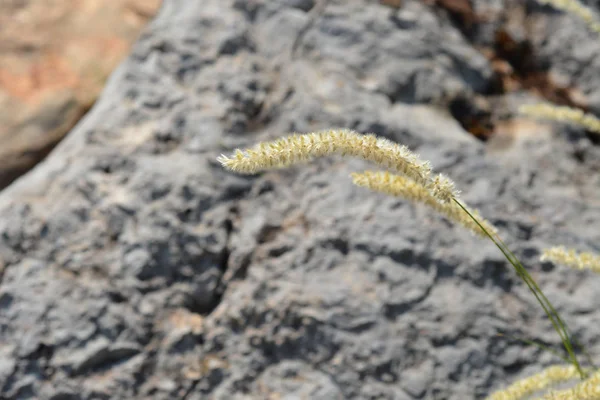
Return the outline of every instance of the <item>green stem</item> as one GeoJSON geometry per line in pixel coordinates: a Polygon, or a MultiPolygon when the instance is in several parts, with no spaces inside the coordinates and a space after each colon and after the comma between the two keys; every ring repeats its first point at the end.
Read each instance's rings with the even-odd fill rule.
{"type": "Polygon", "coordinates": [[[532,345],[537,347],[545,351],[547,351],[554,355],[558,358],[562,359],[565,363],[570,364],[571,362],[570,360],[551,348],[550,347],[540,343],[524,338],[517,337],[500,333],[496,334],[503,337],[505,336],[511,339],[520,341],[529,345],[532,345]]]}
{"type": "Polygon", "coordinates": [[[576,368],[582,379],[587,376],[581,367],[574,352],[567,326],[553,306],[516,256],[508,248],[499,237],[496,237],[482,226],[476,218],[457,200],[453,199],[475,222],[500,250],[507,259],[513,266],[518,276],[526,283],[528,287],[542,307],[559,335],[564,346],[569,356],[570,361],[576,368]]]}

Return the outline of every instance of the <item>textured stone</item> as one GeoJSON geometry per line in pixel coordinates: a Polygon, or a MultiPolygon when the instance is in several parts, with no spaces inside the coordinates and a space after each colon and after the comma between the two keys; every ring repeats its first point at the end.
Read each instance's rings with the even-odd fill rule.
{"type": "MultiPolygon", "coordinates": [[[[600,353],[595,276],[538,262],[541,249],[558,243],[598,252],[600,215],[600,148],[590,135],[576,128],[562,129],[514,118],[516,106],[540,97],[515,76],[513,90],[499,90],[493,59],[480,48],[492,45],[502,11],[514,9],[514,2],[473,2],[471,10],[444,2],[403,1],[397,6],[370,1],[168,0],[133,48],[129,57],[111,76],[97,105],[40,165],[0,193],[0,378],[0,397],[8,399],[206,399],[290,398],[451,399],[481,398],[511,381],[560,360],[512,338],[528,338],[559,348],[559,339],[537,303],[495,246],[419,206],[353,186],[348,174],[371,167],[365,161],[335,157],[317,160],[308,165],[243,177],[226,171],[216,161],[217,155],[289,132],[344,127],[380,134],[410,147],[455,181],[467,200],[480,208],[523,262],[595,360],[600,353]],[[487,110],[495,135],[511,137],[500,144],[476,139],[460,111],[487,110]],[[460,15],[481,12],[488,6],[497,10],[489,21],[460,15]]],[[[565,17],[534,8],[531,15],[539,26],[565,17]]],[[[582,26],[563,24],[559,36],[580,35],[582,26]]],[[[571,48],[546,58],[557,69],[571,48]]],[[[590,37],[583,48],[600,48],[590,37]]],[[[590,84],[589,101],[592,105],[596,87],[590,84]]]]}

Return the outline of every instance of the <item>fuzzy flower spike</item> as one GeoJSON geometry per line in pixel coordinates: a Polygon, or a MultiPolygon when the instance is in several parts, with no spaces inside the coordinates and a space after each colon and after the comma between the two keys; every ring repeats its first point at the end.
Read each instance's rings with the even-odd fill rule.
{"type": "Polygon", "coordinates": [[[544,396],[541,400],[596,400],[600,399],[600,370],[593,373],[587,380],[579,383],[572,388],[558,391],[552,391],[544,396]]]}
{"type": "Polygon", "coordinates": [[[591,30],[597,33],[600,33],[600,23],[594,11],[577,0],[536,0],[541,4],[547,4],[580,18],[586,23],[591,30]]]}
{"type": "Polygon", "coordinates": [[[563,106],[558,106],[550,104],[545,104],[532,104],[524,105],[519,108],[519,113],[536,118],[540,118],[563,122],[572,123],[580,126],[596,134],[600,134],[600,119],[589,113],[585,113],[581,110],[574,108],[563,106]]]}
{"type": "Polygon", "coordinates": [[[316,157],[338,154],[344,156],[360,157],[381,167],[400,174],[422,186],[427,190],[441,203],[446,203],[459,196],[452,181],[441,174],[431,178],[431,167],[429,163],[421,160],[405,146],[400,145],[384,138],[379,138],[372,134],[365,135],[346,129],[340,129],[299,135],[295,134],[270,142],[264,142],[244,151],[238,150],[230,157],[222,155],[217,159],[223,166],[235,172],[247,174],[253,174],[261,171],[287,167],[292,165],[309,161],[316,157]]]}
{"type": "MultiPolygon", "coordinates": [[[[496,233],[495,227],[489,222],[480,217],[477,210],[468,210],[477,220],[481,226],[478,225],[459,205],[452,201],[444,203],[440,203],[431,192],[427,190],[421,185],[402,176],[391,174],[386,171],[366,171],[361,173],[355,173],[351,174],[354,184],[371,190],[406,199],[415,203],[421,203],[443,215],[450,220],[455,222],[468,229],[475,234],[482,237],[486,236],[485,232],[482,227],[489,233],[496,233]]],[[[466,205],[462,205],[467,209],[466,205]]]]}
{"type": "Polygon", "coordinates": [[[577,253],[574,249],[568,249],[562,246],[548,248],[544,250],[540,260],[543,261],[550,261],[556,264],[562,264],[574,269],[582,270],[587,269],[591,270],[597,273],[600,273],[600,255],[588,252],[577,253]]]}
{"type": "Polygon", "coordinates": [[[556,365],[550,367],[535,375],[525,378],[514,383],[506,389],[496,392],[485,400],[521,400],[527,398],[532,394],[563,382],[579,378],[578,372],[574,366],[570,365],[564,366],[560,365],[556,365]]]}

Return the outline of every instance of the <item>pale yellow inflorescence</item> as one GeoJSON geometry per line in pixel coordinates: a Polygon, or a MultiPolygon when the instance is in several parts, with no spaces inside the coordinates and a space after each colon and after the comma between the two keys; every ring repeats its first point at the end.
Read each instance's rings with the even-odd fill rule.
{"type": "Polygon", "coordinates": [[[558,383],[579,377],[577,369],[571,365],[567,366],[552,366],[532,376],[525,378],[514,383],[507,388],[497,392],[488,397],[487,400],[520,400],[534,393],[547,388],[558,383]]]}
{"type": "Polygon", "coordinates": [[[519,112],[525,115],[553,120],[563,122],[573,123],[581,126],[594,133],[600,134],[600,119],[588,113],[586,114],[581,110],[564,106],[557,106],[549,104],[537,104],[533,105],[524,105],[519,108],[519,112]]]}
{"type": "Polygon", "coordinates": [[[358,157],[374,163],[381,167],[401,174],[426,188],[439,202],[446,203],[459,196],[451,180],[441,175],[431,177],[431,167],[428,161],[422,161],[405,146],[393,142],[384,138],[379,138],[372,134],[362,134],[346,129],[340,129],[304,134],[295,134],[270,142],[264,142],[244,151],[238,150],[230,157],[222,155],[217,159],[222,165],[231,170],[239,173],[252,174],[266,170],[286,167],[318,157],[335,154],[358,157]]]}
{"type": "Polygon", "coordinates": [[[552,391],[539,400],[600,400],[600,370],[598,370],[586,380],[577,384],[577,385],[572,388],[558,391],[552,391]]]}
{"type": "Polygon", "coordinates": [[[562,264],[571,268],[582,270],[587,269],[591,270],[597,273],[600,273],[600,255],[594,254],[595,253],[583,252],[579,253],[572,249],[567,249],[564,247],[560,246],[558,247],[554,247],[544,250],[540,261],[550,261],[557,264],[562,264]]]}
{"type": "Polygon", "coordinates": [[[600,24],[597,18],[592,10],[576,0],[536,0],[542,4],[547,4],[551,5],[556,8],[578,17],[582,19],[588,26],[591,30],[600,33],[600,24]]]}
{"type": "MultiPolygon", "coordinates": [[[[424,204],[445,216],[450,220],[460,224],[480,236],[485,236],[485,232],[481,228],[459,205],[453,202],[440,203],[432,193],[420,184],[402,176],[392,174],[386,171],[367,171],[360,173],[352,173],[353,184],[397,197],[401,197],[415,202],[424,204]]],[[[476,210],[468,210],[490,234],[495,233],[496,229],[487,221],[481,218],[476,210]]]]}

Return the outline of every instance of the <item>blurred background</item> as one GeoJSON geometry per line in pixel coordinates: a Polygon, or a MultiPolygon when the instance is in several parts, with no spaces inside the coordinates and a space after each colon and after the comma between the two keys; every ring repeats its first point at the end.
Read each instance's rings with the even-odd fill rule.
{"type": "MultiPolygon", "coordinates": [[[[562,359],[518,339],[534,340],[560,352],[561,342],[542,309],[497,248],[420,205],[353,186],[349,173],[374,168],[362,160],[328,157],[300,166],[243,177],[222,169],[217,156],[294,132],[341,128],[373,133],[407,146],[456,182],[463,200],[497,227],[501,237],[523,262],[593,360],[600,364],[600,277],[540,261],[541,250],[556,244],[600,253],[600,142],[598,134],[577,126],[530,118],[517,112],[520,105],[543,103],[566,105],[600,116],[600,40],[583,19],[533,0],[0,0],[0,400],[184,399],[479,399],[562,359]]],[[[583,2],[597,16],[598,0],[583,2]]]]}
{"type": "Polygon", "coordinates": [[[0,189],[5,187],[47,155],[52,149],[89,109],[98,97],[108,76],[127,54],[133,42],[149,19],[155,15],[160,5],[160,0],[118,0],[105,2],[94,0],[55,0],[43,1],[1,0],[0,5],[0,189]]]}

